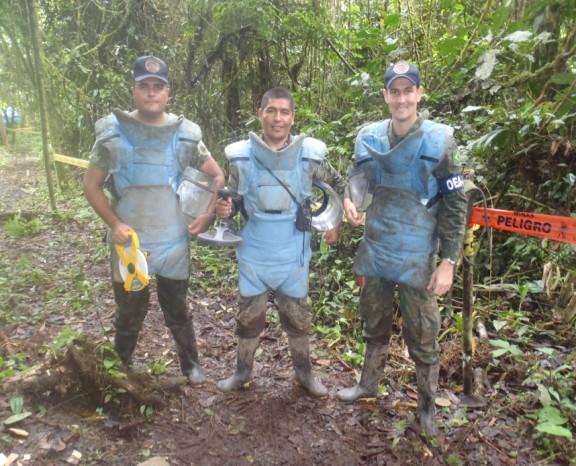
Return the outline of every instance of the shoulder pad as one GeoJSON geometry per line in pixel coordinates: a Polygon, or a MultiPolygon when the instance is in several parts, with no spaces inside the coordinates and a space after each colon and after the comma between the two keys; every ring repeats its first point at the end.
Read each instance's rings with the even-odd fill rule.
{"type": "Polygon", "coordinates": [[[246,139],[227,145],[224,150],[226,158],[231,162],[235,161],[239,159],[248,159],[250,154],[250,140],[246,139]]]}
{"type": "Polygon", "coordinates": [[[98,120],[95,124],[95,131],[96,139],[106,139],[111,136],[119,133],[118,125],[118,121],[114,114],[112,113],[98,120]]]}
{"type": "Polygon", "coordinates": [[[360,137],[367,135],[380,136],[386,136],[388,130],[389,120],[384,120],[380,121],[374,122],[368,124],[364,126],[359,130],[358,135],[360,137]]]}
{"type": "Polygon", "coordinates": [[[442,134],[446,136],[452,136],[454,132],[454,128],[450,126],[440,123],[434,122],[429,120],[425,120],[422,124],[421,128],[428,133],[433,133],[442,134]]]}
{"type": "Polygon", "coordinates": [[[303,156],[314,160],[321,161],[323,160],[328,150],[326,144],[322,141],[318,139],[310,137],[306,137],[303,143],[303,156]]]}
{"type": "Polygon", "coordinates": [[[179,129],[179,138],[182,139],[190,140],[197,143],[202,139],[202,133],[200,127],[195,123],[185,118],[184,117],[179,129]]]}

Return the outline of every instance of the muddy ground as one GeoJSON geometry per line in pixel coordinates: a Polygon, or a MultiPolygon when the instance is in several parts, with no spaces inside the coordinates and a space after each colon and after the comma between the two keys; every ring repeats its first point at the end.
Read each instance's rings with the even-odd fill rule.
{"type": "MultiPolygon", "coordinates": [[[[13,464],[60,465],[80,455],[79,465],[135,465],[154,457],[162,457],[171,465],[405,465],[420,464],[519,465],[537,464],[539,460],[532,439],[532,429],[514,408],[514,400],[521,391],[486,389],[487,408],[466,410],[459,406],[458,394],[461,389],[459,349],[456,341],[445,344],[439,396],[444,407],[437,407],[441,433],[436,443],[422,440],[409,426],[414,414],[416,394],[413,366],[406,357],[399,337],[394,338],[384,383],[387,393],[376,399],[350,404],[338,402],[333,395],[337,388],[351,384],[358,373],[338,356],[338,348],[327,348],[320,335],[313,336],[314,365],[330,390],[330,396],[320,400],[311,398],[294,382],[286,340],[277,323],[271,306],[268,328],[262,336],[251,383],[237,393],[223,394],[216,389],[215,382],[231,373],[235,358],[234,314],[236,306],[232,282],[225,289],[191,289],[189,298],[207,383],[199,387],[181,386],[161,394],[166,405],[148,416],[141,414],[142,405],[121,394],[115,394],[107,404],[103,393],[95,398],[92,386],[61,391],[53,386],[32,395],[24,394],[24,409],[33,415],[11,426],[25,432],[19,434],[0,427],[0,453],[19,455],[13,464]]],[[[0,220],[5,227],[12,213],[21,211],[27,220],[37,218],[41,225],[38,234],[13,238],[0,228],[0,280],[1,294],[0,371],[48,363],[53,340],[66,328],[83,335],[97,346],[107,344],[112,337],[113,303],[108,277],[107,253],[103,243],[104,227],[87,206],[76,186],[70,195],[57,194],[58,214],[51,214],[41,161],[24,146],[15,146],[10,152],[0,145],[0,220]]],[[[154,298],[135,354],[136,364],[148,368],[153,360],[168,364],[160,379],[178,376],[173,343],[154,298]]],[[[9,401],[20,391],[12,385],[0,399],[0,422],[12,415],[9,401]]],[[[192,282],[202,281],[204,271],[196,270],[192,282]]]]}

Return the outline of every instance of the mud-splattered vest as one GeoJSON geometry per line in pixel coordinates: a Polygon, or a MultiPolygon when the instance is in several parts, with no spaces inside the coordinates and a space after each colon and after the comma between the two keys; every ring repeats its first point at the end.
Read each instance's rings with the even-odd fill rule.
{"type": "MultiPolygon", "coordinates": [[[[173,279],[187,279],[189,274],[189,255],[187,221],[181,211],[176,193],[184,168],[189,166],[201,137],[201,132],[197,125],[181,117],[170,116],[170,122],[162,127],[144,124],[123,111],[116,111],[96,123],[97,142],[107,149],[110,156],[109,171],[112,177],[116,198],[115,209],[121,220],[137,231],[142,249],[148,253],[147,259],[150,273],[173,279]]],[[[117,260],[112,260],[115,281],[120,279],[115,268],[117,260]]]]}
{"type": "Polygon", "coordinates": [[[391,149],[388,134],[390,119],[369,125],[361,130],[356,140],[355,165],[363,167],[373,190],[373,200],[368,208],[364,236],[355,260],[354,271],[359,275],[383,277],[392,281],[418,288],[425,288],[430,278],[433,267],[433,260],[438,248],[436,229],[436,214],[440,191],[439,184],[433,172],[443,158],[453,133],[452,127],[425,120],[420,127],[391,149]]]}
{"type": "Polygon", "coordinates": [[[325,144],[319,140],[301,135],[293,138],[289,146],[279,151],[271,150],[255,133],[250,133],[249,138],[227,146],[225,152],[229,161],[236,166],[239,177],[238,193],[242,196],[248,219],[242,231],[243,240],[237,251],[239,262],[239,287],[241,296],[255,296],[270,290],[277,290],[285,295],[298,298],[306,296],[308,289],[308,276],[310,257],[310,233],[301,232],[295,228],[297,205],[282,185],[267,171],[266,166],[287,187],[299,202],[311,196],[313,175],[316,168],[322,161],[327,150],[325,144]]]}

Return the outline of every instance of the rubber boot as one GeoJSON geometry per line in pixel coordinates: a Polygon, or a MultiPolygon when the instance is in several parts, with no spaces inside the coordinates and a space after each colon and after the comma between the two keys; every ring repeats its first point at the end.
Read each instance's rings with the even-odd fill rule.
{"type": "Polygon", "coordinates": [[[188,311],[187,298],[188,284],[188,280],[175,280],[157,275],[158,298],[165,320],[167,326],[170,330],[174,339],[182,373],[186,376],[191,384],[195,385],[203,383],[206,379],[203,373],[199,362],[194,329],[188,311]]]}
{"type": "Polygon", "coordinates": [[[192,385],[196,385],[204,383],[206,379],[199,362],[195,336],[191,321],[189,319],[184,325],[170,326],[171,332],[175,341],[181,369],[182,373],[186,376],[192,385]]]}
{"type": "Polygon", "coordinates": [[[217,388],[225,392],[233,391],[238,389],[250,379],[253,366],[254,355],[259,343],[259,337],[254,338],[239,338],[237,353],[237,365],[235,373],[231,376],[217,383],[217,388]]]}
{"type": "Polygon", "coordinates": [[[420,426],[422,434],[432,437],[437,436],[437,431],[435,423],[435,398],[438,385],[439,364],[433,365],[417,365],[416,370],[418,393],[417,416],[420,426]]]}
{"type": "Polygon", "coordinates": [[[328,395],[328,390],[322,383],[313,373],[309,353],[309,340],[308,336],[298,337],[289,337],[288,338],[291,355],[296,376],[299,383],[307,390],[309,394],[315,397],[322,397],[328,395]]]}
{"type": "Polygon", "coordinates": [[[148,288],[139,291],[131,292],[125,292],[123,283],[113,282],[113,288],[116,304],[115,326],[114,347],[125,369],[129,369],[132,363],[132,356],[136,347],[139,334],[144,320],[146,316],[149,299],[149,292],[148,288]]]}
{"type": "Polygon", "coordinates": [[[356,385],[352,387],[340,390],[336,393],[336,397],[342,401],[350,402],[362,398],[369,398],[377,396],[378,392],[378,385],[380,381],[385,363],[386,356],[388,351],[388,345],[382,345],[371,343],[367,343],[360,382],[356,385]]]}

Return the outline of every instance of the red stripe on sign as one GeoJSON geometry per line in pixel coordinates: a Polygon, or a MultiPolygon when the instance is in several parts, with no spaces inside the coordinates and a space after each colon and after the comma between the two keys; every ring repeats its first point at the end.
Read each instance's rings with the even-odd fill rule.
{"type": "Polygon", "coordinates": [[[525,235],[539,237],[561,242],[576,244],[576,217],[567,217],[525,212],[512,211],[488,208],[477,207],[473,207],[470,215],[468,224],[471,225],[477,224],[482,226],[525,235]]]}

